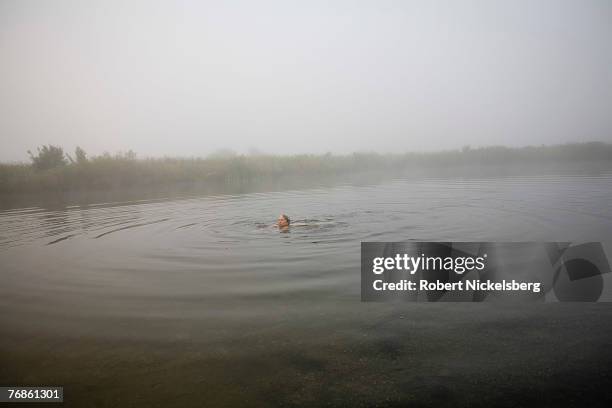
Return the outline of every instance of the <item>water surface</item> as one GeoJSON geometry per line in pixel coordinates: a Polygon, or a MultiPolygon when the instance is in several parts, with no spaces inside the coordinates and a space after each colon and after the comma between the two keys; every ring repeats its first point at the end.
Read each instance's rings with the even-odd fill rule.
{"type": "Polygon", "coordinates": [[[423,402],[452,405],[458,403],[503,403],[508,395],[573,379],[573,385],[557,394],[561,403],[587,387],[598,389],[609,380],[612,353],[607,349],[612,337],[612,309],[605,304],[516,306],[481,304],[368,304],[359,302],[360,241],[442,240],[469,241],[588,241],[612,239],[612,175],[396,180],[369,185],[344,185],[303,190],[106,203],[56,208],[19,208],[0,212],[0,357],[0,380],[4,383],[53,383],[66,385],[67,401],[80,402],[94,395],[99,406],[112,406],[125,398],[128,385],[140,389],[127,399],[137,405],[193,404],[238,405],[330,405],[423,402]],[[297,224],[284,233],[270,227],[280,212],[286,212],[297,224]],[[488,390],[481,399],[473,391],[484,385],[488,390]]]}

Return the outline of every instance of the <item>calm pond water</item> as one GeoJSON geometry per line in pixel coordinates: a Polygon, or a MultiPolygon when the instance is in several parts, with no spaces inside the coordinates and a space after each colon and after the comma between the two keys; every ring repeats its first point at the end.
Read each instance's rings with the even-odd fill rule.
{"type": "Polygon", "coordinates": [[[611,378],[612,308],[605,304],[482,305],[478,304],[366,304],[360,302],[360,242],[413,240],[504,241],[579,241],[612,240],[612,175],[452,179],[395,180],[372,185],[348,185],[304,190],[73,206],[59,209],[29,208],[0,211],[0,379],[1,383],[66,385],[66,401],[79,405],[93,397],[97,406],[112,406],[122,401],[144,406],[191,405],[364,405],[415,402],[443,404],[502,404],[513,392],[540,404],[542,395],[532,391],[571,380],[553,399],[564,402],[591,388],[591,404],[611,378]],[[270,227],[280,212],[286,212],[296,224],[284,233],[270,227]]]}

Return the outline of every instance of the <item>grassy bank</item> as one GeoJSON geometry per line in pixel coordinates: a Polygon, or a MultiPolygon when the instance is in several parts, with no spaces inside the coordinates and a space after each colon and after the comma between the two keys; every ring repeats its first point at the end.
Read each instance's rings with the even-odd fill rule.
{"type": "Polygon", "coordinates": [[[289,177],[319,178],[368,171],[389,171],[416,170],[423,171],[464,166],[537,165],[557,164],[561,166],[582,162],[589,163],[597,162],[612,167],[612,144],[592,142],[588,143],[516,148],[491,147],[424,153],[387,154],[359,153],[348,155],[301,155],[285,156],[263,155],[192,158],[157,158],[137,159],[134,154],[105,155],[88,158],[82,152],[77,160],[63,160],[61,156],[58,162],[52,165],[40,166],[40,157],[32,157],[33,163],[9,164],[0,164],[0,194],[82,191],[102,191],[115,189],[144,188],[190,183],[219,184],[245,183],[289,177]]]}

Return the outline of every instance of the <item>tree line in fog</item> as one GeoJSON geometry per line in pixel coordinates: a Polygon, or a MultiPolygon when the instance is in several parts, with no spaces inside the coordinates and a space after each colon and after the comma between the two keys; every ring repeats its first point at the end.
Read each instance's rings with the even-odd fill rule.
{"type": "Polygon", "coordinates": [[[489,166],[557,163],[596,162],[612,165],[612,144],[596,142],[545,146],[533,146],[514,148],[500,146],[473,148],[467,146],[458,150],[431,152],[393,154],[357,153],[346,155],[325,154],[321,155],[305,154],[284,156],[255,153],[241,156],[230,151],[222,151],[204,158],[140,158],[132,151],[112,155],[107,153],[90,157],[80,146],[72,153],[65,152],[60,146],[47,145],[39,147],[36,152],[28,151],[31,163],[0,164],[0,193],[23,192],[98,190],[166,185],[195,182],[225,183],[244,182],[288,176],[309,177],[320,177],[365,171],[392,171],[399,170],[449,168],[457,166],[489,166]]]}

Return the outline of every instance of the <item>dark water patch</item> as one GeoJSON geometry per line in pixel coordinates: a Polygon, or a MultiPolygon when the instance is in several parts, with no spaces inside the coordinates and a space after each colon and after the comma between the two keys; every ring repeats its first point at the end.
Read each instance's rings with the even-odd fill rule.
{"type": "Polygon", "coordinates": [[[380,354],[384,358],[392,360],[398,359],[403,353],[403,349],[405,342],[398,338],[391,338],[378,339],[375,345],[376,352],[380,354]]]}
{"type": "Polygon", "coordinates": [[[176,228],[176,229],[180,229],[189,227],[197,225],[197,223],[191,223],[183,225],[182,225],[176,228]]]}
{"type": "Polygon", "coordinates": [[[80,234],[70,234],[52,241],[47,243],[46,245],[52,245],[65,240],[69,239],[78,235],[80,234]]]}
{"type": "Polygon", "coordinates": [[[290,365],[294,367],[298,370],[304,372],[320,372],[326,369],[326,363],[325,359],[315,357],[295,352],[288,352],[287,355],[280,357],[287,360],[290,365]]]}

